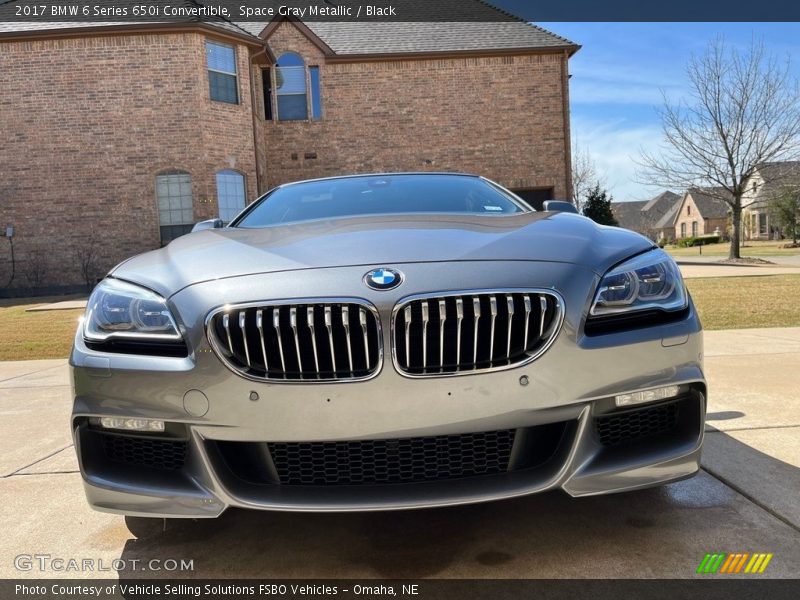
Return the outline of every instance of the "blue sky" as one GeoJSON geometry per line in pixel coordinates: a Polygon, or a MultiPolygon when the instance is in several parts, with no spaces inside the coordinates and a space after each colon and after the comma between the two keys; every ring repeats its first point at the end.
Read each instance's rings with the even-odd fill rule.
{"type": "Polygon", "coordinates": [[[684,68],[692,53],[702,53],[710,40],[721,34],[728,44],[746,47],[754,37],[763,39],[767,49],[781,57],[792,56],[792,71],[800,78],[800,23],[582,23],[560,22],[538,24],[583,46],[570,62],[572,78],[570,83],[572,131],[580,146],[589,152],[606,178],[606,184],[616,200],[641,200],[652,196],[656,191],[635,182],[635,160],[641,148],[656,149],[661,141],[660,121],[656,110],[662,103],[661,89],[673,100],[681,97],[686,79],[684,68]]]}

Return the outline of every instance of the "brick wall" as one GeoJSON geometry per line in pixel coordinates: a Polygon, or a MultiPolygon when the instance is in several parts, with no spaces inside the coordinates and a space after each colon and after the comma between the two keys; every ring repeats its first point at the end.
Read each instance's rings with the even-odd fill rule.
{"type": "Polygon", "coordinates": [[[489,177],[511,188],[554,187],[555,197],[567,197],[567,166],[562,77],[565,59],[561,54],[342,63],[324,63],[322,52],[289,22],[280,25],[267,42],[276,58],[288,50],[300,54],[308,65],[320,65],[323,120],[312,122],[258,122],[258,135],[266,158],[266,185],[271,186],[299,179],[357,172],[447,170],[472,172],[489,177]],[[304,159],[306,153],[316,153],[317,159],[304,159]]]}
{"type": "MultiPolygon", "coordinates": [[[[248,46],[237,43],[240,105],[212,102],[209,97],[203,33],[195,32],[93,36],[31,41],[0,42],[0,69],[4,85],[0,99],[0,227],[12,223],[16,227],[17,272],[13,288],[65,286],[83,283],[81,264],[89,247],[95,246],[95,276],[99,277],[120,260],[159,246],[159,225],[155,189],[155,175],[166,170],[182,170],[191,173],[195,221],[217,216],[215,172],[229,168],[245,174],[248,200],[278,183],[314,177],[374,171],[463,171],[481,174],[512,188],[554,188],[555,197],[567,197],[568,137],[564,116],[563,78],[567,58],[558,54],[338,63],[325,61],[321,52],[291,23],[283,23],[268,41],[275,56],[292,50],[320,68],[323,118],[319,121],[286,122],[264,121],[260,66],[251,65],[248,46]]],[[[0,286],[4,285],[11,270],[6,239],[0,240],[0,286]]]]}
{"type": "MultiPolygon", "coordinates": [[[[177,34],[125,35],[0,43],[0,71],[3,81],[0,108],[3,136],[0,146],[0,223],[16,227],[17,273],[13,287],[61,286],[82,283],[81,256],[92,243],[96,246],[97,277],[123,258],[159,246],[159,224],[155,193],[155,175],[163,170],[180,169],[192,174],[195,219],[216,217],[215,171],[227,168],[239,170],[247,176],[249,196],[256,195],[254,146],[247,46],[238,46],[241,105],[229,105],[209,101],[203,34],[187,33],[177,34]]],[[[8,243],[0,239],[0,285],[4,285],[10,271],[8,243]]]]}

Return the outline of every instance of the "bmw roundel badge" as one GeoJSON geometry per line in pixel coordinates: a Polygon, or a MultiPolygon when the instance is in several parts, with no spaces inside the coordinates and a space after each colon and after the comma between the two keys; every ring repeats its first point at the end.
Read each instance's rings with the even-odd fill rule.
{"type": "Polygon", "coordinates": [[[403,280],[403,275],[398,271],[386,268],[380,268],[368,272],[364,277],[364,282],[369,288],[380,291],[390,290],[401,284],[403,280]]]}

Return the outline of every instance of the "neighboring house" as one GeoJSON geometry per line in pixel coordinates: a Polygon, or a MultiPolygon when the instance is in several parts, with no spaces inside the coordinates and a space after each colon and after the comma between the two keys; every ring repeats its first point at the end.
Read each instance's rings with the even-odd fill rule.
{"type": "Polygon", "coordinates": [[[682,197],[676,194],[677,198],[665,213],[656,223],[653,228],[655,240],[660,242],[667,243],[672,243],[675,239],[675,224],[681,204],[682,197]]]}
{"type": "MultiPolygon", "coordinates": [[[[192,223],[217,216],[227,221],[261,193],[280,183],[321,176],[382,171],[467,171],[490,177],[537,205],[548,198],[570,198],[568,59],[580,48],[572,42],[523,21],[499,19],[494,8],[480,4],[493,15],[486,22],[412,23],[338,23],[279,20],[268,23],[229,23],[51,24],[0,22],[0,70],[1,74],[0,223],[15,226],[16,276],[11,288],[63,288],[101,277],[108,268],[128,256],[154,248],[190,230],[192,223]]],[[[11,272],[10,256],[0,243],[0,282],[11,272]]]]}
{"type": "Polygon", "coordinates": [[[668,214],[675,215],[677,205],[682,197],[670,191],[666,191],[647,201],[617,202],[612,204],[612,211],[620,226],[629,229],[636,231],[656,241],[663,239],[672,240],[674,229],[674,220],[668,228],[661,223],[668,214]],[[665,229],[672,229],[667,233],[665,229]]]}
{"type": "Polygon", "coordinates": [[[745,193],[742,198],[742,235],[744,240],[766,240],[771,239],[780,233],[779,227],[772,223],[770,212],[770,201],[786,191],[793,191],[800,194],[800,162],[796,161],[766,163],[757,168],[754,174],[748,179],[745,193]]]}
{"type": "Polygon", "coordinates": [[[729,225],[729,206],[723,198],[730,197],[730,193],[724,188],[691,188],[685,192],[679,204],[674,223],[675,239],[716,234],[727,237],[729,225]]]}

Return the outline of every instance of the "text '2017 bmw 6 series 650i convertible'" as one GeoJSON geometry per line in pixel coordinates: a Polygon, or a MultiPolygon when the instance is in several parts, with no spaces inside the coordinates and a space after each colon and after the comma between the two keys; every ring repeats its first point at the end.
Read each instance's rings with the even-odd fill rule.
{"type": "Polygon", "coordinates": [[[674,261],[646,238],[627,230],[601,226],[571,212],[535,211],[510,192],[483,178],[471,175],[402,173],[329,178],[281,185],[259,198],[225,227],[195,232],[116,266],[92,293],[71,354],[75,403],[71,423],[88,501],[95,509],[131,515],[167,517],[215,517],[229,507],[302,511],[386,510],[474,503],[557,489],[577,497],[629,490],[685,479],[697,472],[703,435],[706,390],[700,322],[674,261]]]}

